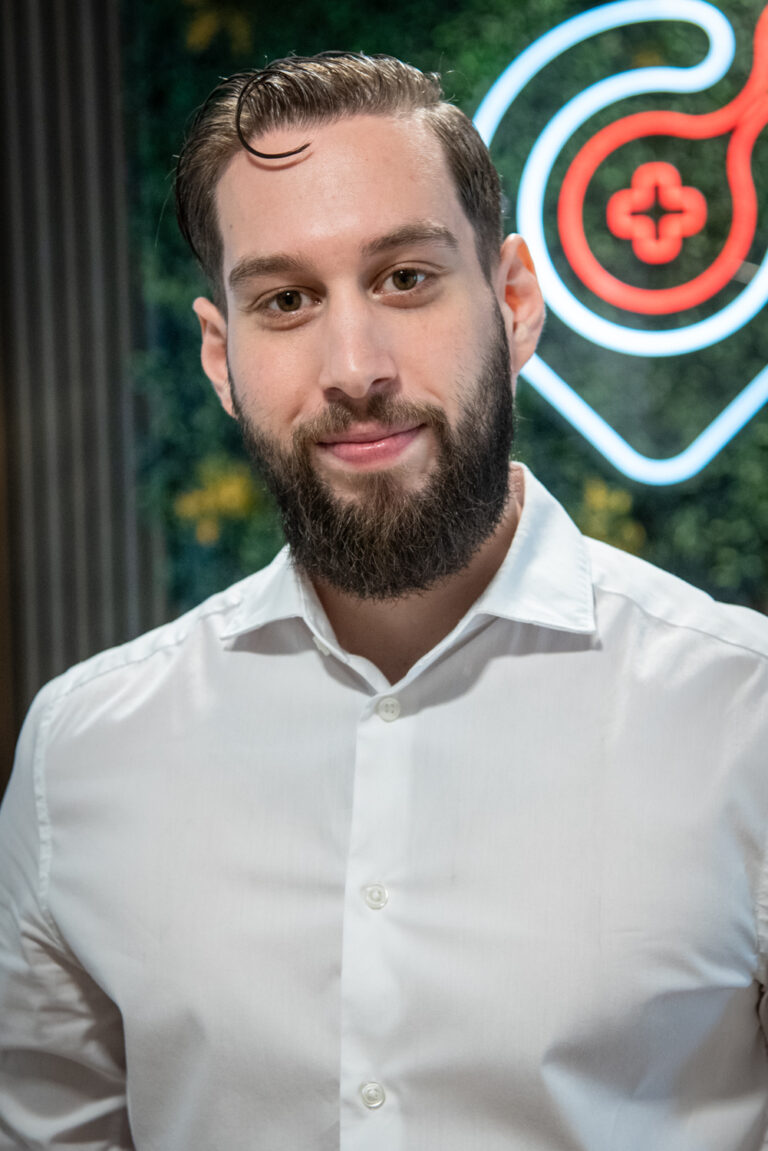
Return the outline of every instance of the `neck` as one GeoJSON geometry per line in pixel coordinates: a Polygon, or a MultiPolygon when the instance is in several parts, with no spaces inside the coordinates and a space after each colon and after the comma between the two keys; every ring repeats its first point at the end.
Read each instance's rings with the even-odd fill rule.
{"type": "Polygon", "coordinates": [[[318,581],[314,586],[339,643],[347,652],[365,657],[376,665],[391,683],[397,683],[417,661],[445,637],[463,617],[489,584],[502,562],[512,542],[522,507],[522,475],[514,466],[510,472],[509,497],[502,522],[474,556],[468,566],[429,590],[388,600],[366,600],[350,596],[318,581]]]}

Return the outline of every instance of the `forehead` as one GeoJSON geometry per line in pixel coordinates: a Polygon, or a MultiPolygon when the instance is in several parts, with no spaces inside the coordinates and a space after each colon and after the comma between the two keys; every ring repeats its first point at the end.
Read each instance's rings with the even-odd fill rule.
{"type": "Polygon", "coordinates": [[[243,256],[268,251],[303,251],[332,243],[338,250],[345,245],[362,247],[373,238],[412,221],[427,220],[449,228],[460,240],[474,247],[472,229],[462,209],[440,142],[420,117],[393,117],[360,115],[325,124],[275,129],[251,142],[259,151],[279,153],[310,144],[300,155],[281,160],[262,160],[243,150],[234,155],[221,176],[216,194],[218,220],[224,248],[224,274],[243,256]]]}

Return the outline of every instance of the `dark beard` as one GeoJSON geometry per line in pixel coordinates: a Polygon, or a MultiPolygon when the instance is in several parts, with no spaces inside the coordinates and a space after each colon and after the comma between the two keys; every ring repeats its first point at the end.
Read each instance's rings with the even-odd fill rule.
{"type": "Polygon", "coordinates": [[[250,423],[239,402],[234,381],[230,378],[233,404],[250,457],[277,502],[293,561],[308,577],[358,598],[385,600],[428,590],[440,581],[463,570],[501,522],[508,498],[510,451],[514,434],[514,410],[508,344],[501,315],[497,308],[497,328],[480,373],[473,384],[456,431],[452,431],[443,410],[436,405],[411,403],[382,394],[372,396],[363,413],[351,409],[343,399],[330,404],[322,415],[294,431],[292,451],[285,451],[250,423]],[[339,498],[313,468],[311,445],[363,419],[387,425],[423,423],[434,430],[439,449],[438,464],[421,491],[410,491],[389,471],[365,473],[359,476],[359,497],[353,500],[339,498]]]}

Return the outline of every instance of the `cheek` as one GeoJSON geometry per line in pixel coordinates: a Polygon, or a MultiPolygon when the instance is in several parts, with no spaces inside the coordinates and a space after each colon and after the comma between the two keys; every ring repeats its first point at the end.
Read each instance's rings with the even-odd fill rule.
{"type": "Polygon", "coordinates": [[[416,365],[417,375],[426,393],[425,398],[440,405],[453,423],[460,413],[467,392],[482,372],[489,338],[487,316],[478,317],[475,328],[462,317],[460,321],[442,326],[439,332],[427,327],[418,340],[414,341],[414,357],[411,362],[416,365]]]}
{"type": "Polygon", "coordinates": [[[311,402],[311,367],[305,349],[296,346],[296,342],[272,338],[257,339],[247,335],[230,338],[228,352],[230,375],[244,411],[258,425],[280,436],[296,422],[306,417],[307,409],[311,402]]]}

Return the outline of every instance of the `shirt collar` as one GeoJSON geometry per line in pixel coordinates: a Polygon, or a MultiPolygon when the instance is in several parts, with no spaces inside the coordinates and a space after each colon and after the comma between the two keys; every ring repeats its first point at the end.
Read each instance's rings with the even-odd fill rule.
{"type": "Polygon", "coordinates": [[[524,465],[518,465],[525,485],[523,507],[511,547],[494,578],[474,605],[470,615],[485,614],[575,633],[593,634],[596,628],[591,568],[587,543],[579,530],[558,502],[524,465]]]}
{"type": "Polygon", "coordinates": [[[291,560],[289,549],[285,545],[268,566],[243,582],[243,596],[229,624],[221,633],[221,639],[229,639],[259,628],[269,623],[290,618],[307,618],[310,614],[308,607],[317,603],[317,597],[310,585],[299,576],[291,560]]]}
{"type": "MultiPolygon", "coordinates": [[[[563,508],[525,466],[518,465],[525,481],[523,508],[511,547],[498,572],[463,621],[465,626],[479,616],[494,616],[575,633],[591,633],[596,631],[591,572],[586,542],[563,508]]],[[[306,621],[315,634],[332,642],[331,629],[312,586],[297,573],[285,546],[267,568],[245,581],[243,597],[229,625],[221,634],[221,639],[229,639],[279,620],[298,617],[306,621]]]]}

